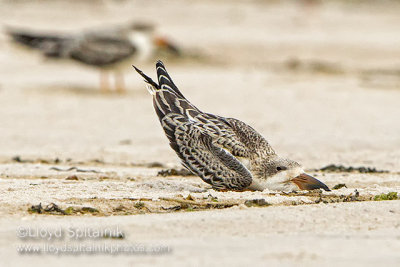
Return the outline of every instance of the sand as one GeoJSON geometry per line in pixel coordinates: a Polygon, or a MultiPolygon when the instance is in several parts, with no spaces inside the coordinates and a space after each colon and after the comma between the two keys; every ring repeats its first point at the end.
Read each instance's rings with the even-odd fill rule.
{"type": "MultiPolygon", "coordinates": [[[[67,33],[93,27],[126,22],[132,18],[155,22],[160,33],[175,41],[185,52],[184,58],[164,60],[174,80],[186,96],[202,110],[243,120],[263,134],[279,154],[301,162],[307,171],[331,187],[344,183],[346,187],[328,192],[286,194],[278,192],[216,192],[197,177],[176,175],[159,176],[160,171],[181,168],[162,131],[141,78],[130,69],[126,70],[127,94],[101,94],[98,87],[98,71],[77,64],[45,60],[38,54],[12,46],[4,32],[0,36],[0,164],[0,233],[1,266],[95,264],[99,266],[113,264],[135,266],[147,265],[210,266],[230,265],[281,266],[354,265],[358,266],[395,265],[400,264],[400,200],[374,201],[378,195],[397,192],[400,197],[400,75],[399,4],[394,2],[346,4],[337,0],[315,5],[294,4],[289,2],[239,1],[190,1],[101,1],[94,7],[90,1],[73,4],[61,1],[1,1],[0,24],[67,33]],[[23,255],[16,250],[20,244],[63,246],[71,240],[49,241],[18,237],[19,229],[59,229],[66,233],[71,226],[86,229],[120,228],[125,238],[113,239],[106,238],[78,240],[74,244],[109,244],[167,248],[163,253],[122,253],[113,256],[104,251],[91,255],[53,255],[44,251],[38,255],[23,255]],[[340,171],[330,172],[318,170],[330,164],[374,168],[379,172],[340,171]]],[[[154,78],[154,60],[135,63],[154,78]]]]}

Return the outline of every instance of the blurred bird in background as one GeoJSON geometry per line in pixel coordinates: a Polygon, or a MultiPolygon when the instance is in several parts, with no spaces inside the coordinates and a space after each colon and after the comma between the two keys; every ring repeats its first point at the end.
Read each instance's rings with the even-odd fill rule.
{"type": "Polygon", "coordinates": [[[148,60],[153,57],[159,52],[168,54],[172,56],[179,56],[181,53],[177,46],[164,37],[159,36],[155,34],[154,25],[145,23],[129,23],[128,25],[104,28],[99,30],[91,30],[69,35],[65,34],[54,34],[34,32],[30,30],[12,27],[6,27],[7,34],[12,38],[14,42],[29,48],[39,50],[46,58],[61,59],[71,59],[89,66],[100,69],[100,87],[102,92],[111,92],[109,72],[113,71],[115,80],[115,90],[120,93],[125,92],[125,85],[122,72],[124,68],[130,66],[135,62],[140,62],[148,60]]]}

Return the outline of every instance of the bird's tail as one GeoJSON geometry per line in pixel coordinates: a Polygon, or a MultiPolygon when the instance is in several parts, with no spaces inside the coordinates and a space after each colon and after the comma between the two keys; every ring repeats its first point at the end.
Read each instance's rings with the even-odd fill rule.
{"type": "Polygon", "coordinates": [[[151,95],[155,95],[157,90],[158,88],[159,90],[159,85],[155,82],[149,77],[145,74],[139,69],[133,65],[132,65],[135,70],[143,77],[145,82],[146,82],[146,86],[148,90],[151,95]]]}
{"type": "Polygon", "coordinates": [[[53,57],[61,57],[61,47],[66,38],[58,36],[42,34],[29,32],[25,30],[17,29],[11,27],[7,27],[6,30],[7,33],[15,42],[30,48],[35,49],[41,50],[46,56],[53,57]]]}
{"type": "Polygon", "coordinates": [[[162,62],[158,61],[156,65],[158,80],[159,84],[158,84],[140,70],[134,66],[135,70],[143,77],[147,85],[147,87],[151,95],[153,95],[153,105],[158,116],[160,121],[167,115],[171,113],[184,115],[186,117],[195,117],[201,112],[186,99],[178,89],[167,72],[162,62]]]}
{"type": "Polygon", "coordinates": [[[162,61],[158,60],[156,64],[156,68],[159,85],[150,78],[150,77],[145,74],[139,69],[133,65],[132,65],[137,72],[143,77],[145,82],[146,82],[148,90],[149,90],[150,94],[154,95],[155,94],[157,90],[162,89],[169,91],[173,93],[178,97],[184,99],[186,99],[185,98],[174,83],[166,70],[166,69],[162,61]]]}
{"type": "Polygon", "coordinates": [[[172,79],[169,75],[162,61],[160,60],[158,60],[156,64],[156,68],[159,85],[161,89],[166,89],[171,91],[181,98],[185,99],[185,97],[183,95],[174,83],[172,79]]]}

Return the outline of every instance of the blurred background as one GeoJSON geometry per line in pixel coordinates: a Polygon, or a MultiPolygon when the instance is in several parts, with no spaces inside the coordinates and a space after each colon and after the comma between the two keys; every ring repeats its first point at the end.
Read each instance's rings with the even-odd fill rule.
{"type": "Polygon", "coordinates": [[[0,5],[0,142],[0,161],[6,162],[17,156],[26,159],[38,159],[81,162],[100,161],[116,164],[160,162],[178,165],[178,159],[170,149],[154,112],[151,99],[142,80],[129,65],[134,64],[150,76],[155,78],[155,60],[162,59],[178,87],[200,109],[211,113],[243,120],[263,134],[279,154],[301,162],[308,168],[317,168],[333,163],[338,164],[371,166],[388,170],[398,170],[400,161],[400,1],[337,1],[333,0],[271,1],[254,0],[250,1],[189,1],[101,0],[71,1],[39,0],[35,1],[1,0],[0,5]],[[152,25],[150,31],[145,30],[146,40],[119,56],[126,63],[126,68],[110,64],[104,69],[97,60],[106,57],[100,51],[123,51],[118,46],[125,44],[128,36],[119,31],[128,25],[152,25]],[[85,43],[79,42],[99,33],[118,39],[117,46],[86,48],[94,54],[86,61],[85,43]],[[105,88],[104,76],[99,80],[99,73],[110,72],[110,88],[105,88]],[[113,75],[116,71],[126,79],[117,83],[114,89],[113,75]],[[70,47],[84,49],[71,53],[70,47]]]}

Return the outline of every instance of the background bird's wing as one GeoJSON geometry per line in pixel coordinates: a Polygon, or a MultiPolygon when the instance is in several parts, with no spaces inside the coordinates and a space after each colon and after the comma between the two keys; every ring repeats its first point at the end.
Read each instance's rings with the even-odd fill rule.
{"type": "Polygon", "coordinates": [[[252,181],[252,176],[248,169],[234,156],[227,150],[215,145],[215,141],[202,126],[201,124],[190,120],[181,114],[175,113],[170,113],[164,117],[161,121],[163,127],[172,147],[181,159],[183,165],[192,172],[200,177],[206,182],[212,185],[216,189],[230,189],[241,190],[249,186],[252,181]]]}
{"type": "Polygon", "coordinates": [[[69,56],[73,59],[83,62],[90,65],[100,66],[104,66],[118,62],[134,54],[137,49],[126,39],[103,36],[89,35],[79,39],[75,41],[74,45],[69,52],[69,56]]]}

